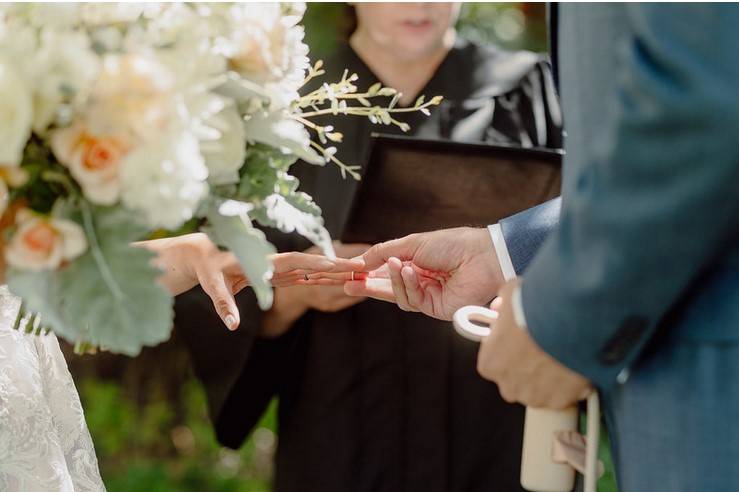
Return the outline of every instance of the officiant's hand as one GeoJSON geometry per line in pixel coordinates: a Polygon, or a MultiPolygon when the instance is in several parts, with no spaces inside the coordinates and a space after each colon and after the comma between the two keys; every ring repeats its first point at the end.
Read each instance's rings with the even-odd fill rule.
{"type": "Polygon", "coordinates": [[[458,228],[411,235],[404,238],[375,245],[362,256],[369,272],[368,278],[345,283],[345,290],[348,294],[375,298],[397,303],[401,309],[408,311],[418,311],[435,318],[450,320],[457,309],[468,304],[484,305],[490,302],[504,281],[488,230],[481,228],[458,228]]]}
{"type": "MultiPolygon", "coordinates": [[[[174,295],[182,293],[199,284],[212,300],[218,314],[229,329],[234,330],[239,326],[240,318],[234,295],[250,284],[235,256],[231,252],[221,251],[204,233],[194,233],[176,237],[135,243],[158,253],[155,263],[163,272],[159,279],[160,283],[174,295]]],[[[300,285],[305,283],[305,276],[313,272],[349,272],[363,268],[364,262],[360,259],[353,260],[340,258],[333,260],[320,255],[291,252],[273,255],[274,273],[271,283],[275,286],[300,285]]]]}
{"type": "MultiPolygon", "coordinates": [[[[263,337],[270,338],[279,336],[287,332],[294,323],[310,309],[322,312],[337,312],[348,308],[365,300],[365,298],[346,295],[343,285],[346,276],[340,274],[337,279],[325,283],[333,285],[320,285],[321,280],[312,280],[317,284],[292,286],[276,289],[272,309],[266,313],[263,318],[260,333],[263,337]]],[[[338,258],[352,258],[362,254],[370,248],[370,244],[345,244],[338,242],[334,242],[334,249],[338,258]]],[[[321,255],[320,249],[313,247],[305,251],[306,254],[321,255]]]]}
{"type": "Polygon", "coordinates": [[[538,408],[562,409],[571,406],[580,400],[585,399],[592,389],[589,381],[582,376],[563,365],[540,348],[525,328],[518,326],[514,318],[511,302],[512,293],[519,281],[513,280],[505,284],[490,307],[500,314],[489,336],[482,339],[478,355],[477,368],[481,376],[496,383],[503,398],[510,403],[515,402],[538,408]]]}

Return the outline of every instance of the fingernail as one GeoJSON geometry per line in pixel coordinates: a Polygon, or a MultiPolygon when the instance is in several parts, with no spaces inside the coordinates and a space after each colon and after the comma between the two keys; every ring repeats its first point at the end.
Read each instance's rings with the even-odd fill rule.
{"type": "Polygon", "coordinates": [[[233,315],[229,314],[225,317],[225,323],[228,329],[232,331],[236,329],[236,319],[233,315]]]}

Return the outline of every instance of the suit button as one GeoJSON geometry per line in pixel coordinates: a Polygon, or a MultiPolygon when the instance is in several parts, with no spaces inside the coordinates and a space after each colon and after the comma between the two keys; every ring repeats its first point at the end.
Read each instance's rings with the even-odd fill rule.
{"type": "Polygon", "coordinates": [[[649,325],[647,318],[637,315],[633,315],[626,318],[621,324],[618,330],[604,346],[599,353],[599,360],[605,365],[615,365],[621,363],[638,342],[641,337],[649,325]]]}

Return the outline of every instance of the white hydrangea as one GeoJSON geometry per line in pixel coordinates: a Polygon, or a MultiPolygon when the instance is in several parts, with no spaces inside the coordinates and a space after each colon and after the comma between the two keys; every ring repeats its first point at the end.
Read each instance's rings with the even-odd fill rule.
{"type": "Polygon", "coordinates": [[[307,45],[303,42],[304,28],[299,24],[302,17],[302,11],[291,7],[289,15],[284,15],[282,6],[278,3],[240,3],[230,7],[227,15],[231,23],[231,31],[227,53],[230,68],[236,71],[243,77],[264,87],[269,94],[273,104],[279,107],[285,107],[298,96],[297,92],[305,76],[309,63],[307,45]]]}
{"type": "Polygon", "coordinates": [[[55,29],[69,29],[79,22],[80,18],[80,9],[78,3],[70,2],[60,2],[56,3],[42,2],[29,2],[25,3],[15,2],[9,2],[0,7],[6,18],[19,21],[36,28],[55,29]]]}
{"type": "Polygon", "coordinates": [[[129,153],[121,165],[120,174],[122,200],[125,206],[140,215],[144,223],[153,228],[175,229],[193,216],[201,200],[206,196],[208,189],[206,182],[208,173],[195,136],[186,131],[172,131],[158,139],[136,149],[129,153]]]}

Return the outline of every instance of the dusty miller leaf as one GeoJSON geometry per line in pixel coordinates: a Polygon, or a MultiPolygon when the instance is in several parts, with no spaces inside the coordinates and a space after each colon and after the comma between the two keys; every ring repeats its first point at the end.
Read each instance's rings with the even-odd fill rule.
{"type": "Polygon", "coordinates": [[[131,222],[129,212],[116,208],[101,207],[93,209],[94,230],[99,246],[99,261],[94,258],[92,247],[82,256],[58,271],[32,272],[14,270],[8,271],[8,285],[15,294],[24,298],[29,310],[40,314],[43,324],[52,328],[57,335],[72,343],[85,342],[105,348],[110,351],[133,356],[138,354],[143,346],[155,345],[169,338],[173,321],[172,298],[156,281],[161,272],[150,264],[154,254],[143,248],[129,246],[130,242],[140,239],[146,231],[131,222]],[[106,281],[102,269],[108,269],[113,279],[106,281]]]}
{"type": "Polygon", "coordinates": [[[215,243],[226,248],[235,254],[255,293],[261,309],[266,310],[271,307],[273,299],[273,292],[270,282],[274,269],[270,257],[277,252],[273,245],[268,242],[263,232],[253,227],[249,218],[246,213],[250,205],[232,201],[219,204],[212,204],[208,209],[207,216],[209,224],[204,230],[215,243]],[[239,211],[239,205],[243,206],[239,211]]]}

